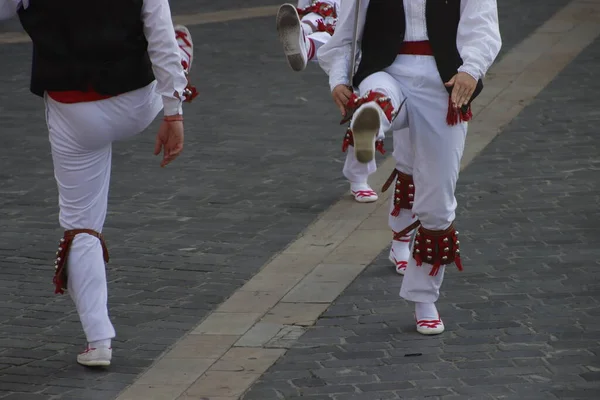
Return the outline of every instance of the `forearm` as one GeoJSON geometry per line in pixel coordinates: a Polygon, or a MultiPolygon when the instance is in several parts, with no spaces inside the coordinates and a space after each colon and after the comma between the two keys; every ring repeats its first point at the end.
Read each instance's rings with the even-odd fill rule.
{"type": "Polygon", "coordinates": [[[498,12],[496,0],[462,0],[461,5],[461,14],[457,37],[457,46],[464,64],[458,70],[467,73],[476,79],[483,78],[499,53],[502,43],[499,29],[498,12]]]}
{"type": "Polygon", "coordinates": [[[181,63],[182,59],[181,52],[177,43],[168,0],[144,0],[142,15],[145,36],[148,42],[148,51],[152,64],[155,77],[157,81],[157,92],[163,97],[164,115],[182,114],[183,93],[187,85],[187,80],[181,63]]]}
{"type": "MultiPolygon", "coordinates": [[[[338,19],[335,31],[329,42],[320,48],[317,55],[321,68],[326,72],[329,77],[330,88],[332,89],[341,84],[347,85],[351,85],[352,70],[350,71],[352,57],[356,57],[356,54],[352,54],[352,44],[354,40],[354,30],[356,10],[356,2],[349,0],[341,3],[341,7],[338,10],[338,19]]],[[[366,14],[366,9],[368,6],[368,1],[363,1],[359,13],[358,30],[357,35],[359,39],[362,34],[362,28],[366,14]]]]}
{"type": "MultiPolygon", "coordinates": [[[[21,6],[23,2],[20,0],[0,0],[0,20],[6,20],[16,16],[18,10],[21,6]]],[[[25,0],[23,6],[26,8],[28,5],[28,0],[25,0]]]]}

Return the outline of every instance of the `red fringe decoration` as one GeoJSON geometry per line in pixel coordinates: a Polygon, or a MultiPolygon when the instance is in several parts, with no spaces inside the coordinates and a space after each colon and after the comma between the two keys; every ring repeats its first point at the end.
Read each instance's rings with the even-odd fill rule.
{"type": "Polygon", "coordinates": [[[382,140],[377,140],[376,143],[376,150],[380,152],[383,156],[384,155],[386,154],[386,150],[384,148],[384,141],[382,140]]]}
{"type": "Polygon", "coordinates": [[[422,266],[423,263],[421,258],[420,254],[414,254],[413,257],[415,259],[417,267],[418,266],[422,266]]]}
{"type": "Polygon", "coordinates": [[[394,201],[394,207],[391,212],[390,215],[395,217],[400,215],[401,209],[411,209],[414,201],[415,190],[413,177],[395,169],[382,187],[382,192],[385,192],[391,185],[395,178],[395,189],[393,203],[394,201]]]}
{"type": "Polygon", "coordinates": [[[301,17],[306,15],[310,13],[315,13],[323,17],[328,17],[337,18],[336,8],[327,3],[321,2],[316,2],[316,3],[305,8],[297,8],[297,12],[301,17]]]}
{"type": "Polygon", "coordinates": [[[331,24],[327,24],[322,20],[318,20],[317,23],[317,30],[321,32],[326,32],[331,35],[333,35],[335,30],[335,25],[331,24]]]}
{"type": "MultiPolygon", "coordinates": [[[[342,152],[346,152],[348,150],[349,146],[354,146],[352,131],[350,128],[347,128],[346,132],[344,135],[344,137],[342,145],[342,152]]],[[[386,151],[384,147],[384,141],[382,140],[377,140],[376,143],[376,150],[380,152],[383,155],[385,155],[386,151]]]]}
{"type": "Polygon", "coordinates": [[[437,276],[441,268],[441,264],[438,260],[433,266],[433,267],[430,273],[429,272],[429,276],[437,276]]]}
{"type": "Polygon", "coordinates": [[[379,92],[369,91],[363,96],[359,97],[353,93],[350,97],[346,105],[347,112],[345,117],[341,120],[340,125],[342,125],[350,121],[357,109],[364,104],[375,101],[381,108],[389,121],[392,122],[394,111],[390,98],[379,92]]]}
{"type": "Polygon", "coordinates": [[[459,271],[463,270],[460,254],[458,235],[452,224],[449,228],[444,231],[430,231],[425,229],[421,226],[418,230],[415,239],[413,254],[414,259],[417,261],[417,265],[420,266],[425,262],[433,266],[429,274],[431,276],[437,276],[442,266],[454,263],[459,271]]]}
{"type": "Polygon", "coordinates": [[[451,97],[449,97],[447,119],[447,124],[451,126],[457,125],[458,123],[467,122],[471,120],[473,116],[471,110],[471,106],[469,105],[466,112],[464,112],[460,109],[454,107],[452,103],[451,97]]]}

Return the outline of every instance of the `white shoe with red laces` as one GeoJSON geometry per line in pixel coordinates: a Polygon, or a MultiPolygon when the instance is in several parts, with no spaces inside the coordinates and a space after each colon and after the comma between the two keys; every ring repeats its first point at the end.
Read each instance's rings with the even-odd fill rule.
{"type": "Polygon", "coordinates": [[[295,71],[301,71],[306,68],[309,58],[309,50],[311,50],[311,44],[306,38],[297,9],[294,5],[286,3],[279,8],[276,18],[276,26],[281,44],[283,45],[284,53],[291,68],[295,71]]]}
{"type": "Polygon", "coordinates": [[[374,202],[378,200],[378,196],[376,192],[367,184],[351,184],[351,193],[354,197],[357,202],[362,203],[367,203],[374,202]]]}
{"type": "Polygon", "coordinates": [[[445,329],[443,322],[440,318],[438,313],[438,319],[416,319],[417,332],[418,332],[424,335],[435,335],[443,333],[445,329]]]}
{"type": "Polygon", "coordinates": [[[408,264],[408,260],[410,256],[410,247],[411,235],[406,235],[398,238],[394,237],[392,243],[389,255],[389,259],[394,266],[397,273],[401,275],[404,275],[408,264]]]}
{"type": "Polygon", "coordinates": [[[77,362],[82,365],[90,367],[101,367],[110,366],[112,357],[112,348],[104,347],[92,348],[88,345],[85,351],[81,353],[77,356],[77,362]]]}

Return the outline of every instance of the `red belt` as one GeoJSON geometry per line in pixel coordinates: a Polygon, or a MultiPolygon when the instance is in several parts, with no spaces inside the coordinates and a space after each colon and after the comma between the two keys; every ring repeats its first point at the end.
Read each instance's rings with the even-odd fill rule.
{"type": "Polygon", "coordinates": [[[103,95],[93,91],[89,91],[85,92],[81,91],[49,91],[48,96],[54,100],[60,103],[70,104],[77,103],[89,102],[98,101],[114,97],[110,95],[103,95]]]}
{"type": "Polygon", "coordinates": [[[420,55],[427,56],[433,56],[433,51],[430,45],[429,41],[411,41],[407,42],[403,42],[399,50],[398,54],[420,55]]]}

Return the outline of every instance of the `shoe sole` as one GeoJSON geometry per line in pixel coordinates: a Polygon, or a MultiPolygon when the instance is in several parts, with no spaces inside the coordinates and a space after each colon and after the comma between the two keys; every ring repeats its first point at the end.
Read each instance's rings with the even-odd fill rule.
{"type": "Polygon", "coordinates": [[[282,44],[288,63],[293,70],[298,72],[304,70],[306,66],[302,51],[302,44],[299,39],[302,38],[302,30],[298,13],[297,14],[296,8],[288,4],[286,4],[281,6],[278,12],[276,20],[279,39],[282,44]]]}
{"type": "Polygon", "coordinates": [[[438,335],[444,332],[445,331],[445,327],[440,330],[419,330],[419,328],[417,328],[417,332],[424,335],[438,335]]]}
{"type": "Polygon", "coordinates": [[[112,361],[104,360],[98,360],[86,362],[82,362],[78,360],[77,362],[81,365],[88,367],[105,367],[110,366],[111,362],[112,361]]]}
{"type": "Polygon", "coordinates": [[[375,151],[375,139],[379,132],[380,126],[380,116],[378,111],[371,107],[367,107],[360,110],[358,114],[355,118],[352,125],[354,144],[354,149],[357,160],[361,163],[368,163],[374,159],[375,151]]]}

